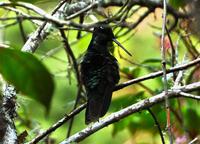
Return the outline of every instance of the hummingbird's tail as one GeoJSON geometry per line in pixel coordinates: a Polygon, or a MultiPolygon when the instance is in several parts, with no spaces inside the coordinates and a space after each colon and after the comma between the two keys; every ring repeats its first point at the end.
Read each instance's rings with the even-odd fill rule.
{"type": "Polygon", "coordinates": [[[85,123],[88,124],[92,122],[98,121],[100,117],[104,116],[108,110],[111,100],[112,96],[113,86],[107,85],[103,85],[104,89],[99,88],[98,90],[94,91],[90,91],[87,93],[88,99],[88,101],[86,109],[85,119],[85,123]]]}

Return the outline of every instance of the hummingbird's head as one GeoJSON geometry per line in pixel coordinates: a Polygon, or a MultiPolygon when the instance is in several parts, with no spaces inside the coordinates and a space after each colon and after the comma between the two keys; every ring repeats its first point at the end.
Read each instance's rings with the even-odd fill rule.
{"type": "Polygon", "coordinates": [[[105,51],[107,50],[107,46],[111,43],[114,42],[120,47],[129,55],[131,56],[131,54],[117,41],[110,26],[108,25],[101,25],[103,26],[98,26],[94,28],[93,35],[92,37],[93,41],[92,41],[94,45],[97,44],[97,45],[101,45],[101,50],[105,51]]]}
{"type": "Polygon", "coordinates": [[[114,37],[115,38],[112,30],[110,26],[99,26],[95,27],[93,32],[93,36],[96,40],[104,42],[108,42],[113,41],[114,37]]]}

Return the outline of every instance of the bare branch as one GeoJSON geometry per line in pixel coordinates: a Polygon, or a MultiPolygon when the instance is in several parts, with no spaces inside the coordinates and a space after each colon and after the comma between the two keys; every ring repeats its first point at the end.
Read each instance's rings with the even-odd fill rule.
{"type": "Polygon", "coordinates": [[[80,15],[85,12],[88,12],[86,11],[93,9],[91,8],[97,7],[98,3],[98,1],[94,1],[94,2],[87,6],[86,8],[82,9],[79,11],[65,18],[67,20],[73,19],[74,18],[80,15]]]}
{"type": "Polygon", "coordinates": [[[83,104],[74,110],[70,113],[66,115],[56,123],[50,127],[50,128],[43,132],[39,134],[39,135],[29,142],[29,144],[34,144],[38,142],[43,138],[48,135],[52,132],[54,131],[59,127],[63,125],[63,124],[74,116],[78,114],[80,112],[86,107],[86,103],[84,104],[83,104]]]}
{"type": "MultiPolygon", "coordinates": [[[[175,26],[180,18],[188,18],[188,14],[181,13],[175,10],[171,7],[166,4],[165,0],[164,3],[157,2],[149,0],[129,0],[125,1],[119,0],[94,0],[93,3],[89,2],[78,2],[71,4],[67,4],[66,0],[62,0],[55,8],[51,15],[38,7],[28,3],[16,2],[17,3],[7,2],[0,2],[0,8],[7,9],[14,12],[18,13],[18,17],[1,17],[0,20],[7,20],[18,19],[19,25],[24,19],[33,20],[39,20],[45,22],[40,26],[38,28],[29,38],[26,42],[22,49],[24,51],[33,53],[37,49],[41,42],[45,39],[52,29],[59,29],[64,41],[66,53],[71,57],[77,78],[78,84],[79,85],[77,95],[79,96],[82,89],[81,84],[80,78],[78,70],[78,65],[75,57],[72,51],[65,35],[64,29],[60,29],[55,26],[65,26],[69,31],[69,26],[77,30],[85,30],[89,31],[89,29],[95,26],[98,22],[88,23],[79,23],[73,22],[74,19],[84,13],[96,8],[101,7],[105,8],[111,6],[120,6],[121,8],[118,13],[113,16],[107,17],[105,14],[103,21],[109,23],[113,23],[118,26],[129,28],[128,32],[133,29],[141,23],[150,13],[154,12],[156,8],[164,8],[163,27],[162,41],[164,42],[164,36],[165,32],[164,25],[166,28],[166,17],[167,13],[164,11],[168,10],[168,13],[174,17],[175,21],[172,28],[175,26]],[[146,7],[147,11],[142,14],[138,19],[132,23],[127,23],[126,19],[135,13],[134,12],[130,15],[131,9],[135,6],[139,6],[139,8],[146,7]],[[24,8],[31,12],[35,14],[34,16],[27,14],[22,11],[16,8],[24,8]]],[[[164,75],[165,83],[164,82],[165,90],[165,94],[164,92],[152,98],[144,100],[134,105],[128,109],[124,109],[110,116],[110,119],[106,119],[99,123],[95,123],[87,133],[87,128],[85,137],[84,135],[84,129],[83,132],[78,134],[84,136],[81,138],[77,138],[77,140],[73,140],[73,136],[66,140],[78,141],[87,136],[109,124],[119,120],[125,117],[130,114],[152,106],[153,105],[164,100],[164,95],[171,97],[171,98],[178,97],[178,91],[184,87],[174,87],[168,94],[167,87],[166,74],[169,73],[182,70],[198,64],[200,61],[200,57],[190,63],[177,66],[167,70],[166,67],[164,48],[162,46],[163,50],[163,71],[159,71],[142,77],[125,82],[116,86],[115,91],[123,88],[132,84],[164,75]]],[[[39,135],[33,140],[30,142],[34,143],[40,141],[44,137],[48,135],[62,125],[68,120],[71,119],[73,122],[73,116],[85,108],[84,105],[74,110],[67,116],[62,119],[46,131],[39,135]]],[[[198,96],[191,95],[187,93],[180,93],[180,96],[199,99],[198,96]]],[[[76,108],[78,101],[78,97],[77,98],[74,108],[76,108]]],[[[186,92],[188,92],[190,88],[187,88],[186,92]]],[[[23,30],[21,24],[21,32],[23,30]]],[[[15,89],[12,91],[16,93],[15,89]]],[[[11,124],[13,127],[14,125],[12,122],[11,124]]],[[[13,109],[15,113],[15,108],[13,108],[13,109]]],[[[169,31],[172,29],[170,27],[169,31]]]]}
{"type": "Polygon", "coordinates": [[[200,96],[198,96],[191,94],[183,92],[180,92],[179,94],[184,97],[192,98],[195,99],[200,100],[200,96]]]}
{"type": "MultiPolygon", "coordinates": [[[[52,26],[52,24],[47,24],[45,21],[29,38],[26,42],[22,49],[24,51],[33,52],[37,49],[39,45],[46,37],[49,33],[49,30],[52,26]]],[[[61,15],[55,12],[59,11],[57,10],[63,11],[64,7],[63,4],[67,1],[63,0],[56,6],[57,7],[53,10],[52,15],[53,13],[55,17],[59,17],[61,15]]]]}
{"type": "MultiPolygon", "coordinates": [[[[145,80],[152,79],[156,77],[161,76],[163,75],[163,71],[157,71],[159,72],[155,72],[147,75],[145,76],[144,76],[134,79],[128,81],[120,84],[115,87],[115,90],[119,90],[132,84],[140,82],[145,80]]],[[[186,64],[181,64],[183,65],[177,66],[169,69],[168,68],[166,72],[167,74],[173,72],[186,69],[199,63],[200,62],[200,58],[198,58],[186,64]]]]}
{"type": "Polygon", "coordinates": [[[170,106],[168,98],[168,93],[167,95],[168,89],[167,84],[168,84],[167,80],[166,63],[166,48],[164,47],[165,43],[165,39],[164,41],[165,35],[166,22],[167,12],[167,4],[166,0],[163,0],[163,13],[162,15],[163,19],[162,26],[161,43],[161,54],[162,60],[161,64],[162,62],[163,78],[163,83],[164,89],[166,96],[165,101],[166,113],[167,127],[166,125],[168,132],[168,133],[170,144],[173,144],[173,140],[171,128],[171,124],[170,120],[171,122],[170,111],[169,106],[170,106]]]}
{"type": "MultiPolygon", "coordinates": [[[[166,94],[167,93],[163,92],[159,94],[147,99],[145,99],[123,109],[117,112],[113,113],[97,122],[91,125],[77,133],[73,135],[67,139],[60,143],[63,144],[68,144],[74,142],[79,142],[92,134],[97,131],[113,123],[117,122],[122,119],[132,114],[148,108],[153,106],[154,105],[159,103],[165,101],[166,94]]],[[[170,98],[183,97],[195,99],[199,100],[200,98],[188,95],[187,96],[181,95],[180,96],[180,92],[188,92],[193,91],[200,88],[200,82],[197,82],[195,83],[180,87],[179,88],[168,91],[167,95],[169,99],[170,98]]]]}
{"type": "MultiPolygon", "coordinates": [[[[63,17],[63,13],[56,13],[56,11],[66,12],[65,11],[65,7],[63,4],[67,2],[64,0],[62,0],[55,9],[53,13],[54,15],[52,16],[41,9],[33,5],[25,3],[20,2],[16,3],[4,2],[0,2],[0,7],[11,6],[16,6],[23,7],[27,9],[31,10],[43,17],[35,17],[36,20],[36,18],[41,20],[45,20],[52,23],[62,25],[73,26],[79,28],[83,28],[87,29],[91,27],[94,27],[96,23],[94,23],[87,25],[80,24],[69,21],[66,21],[58,18],[63,17]]],[[[67,13],[71,14],[66,18],[69,19],[79,16],[82,12],[86,12],[94,7],[96,7],[97,3],[101,6],[103,7],[114,6],[123,6],[125,2],[121,1],[115,1],[110,0],[106,1],[99,1],[99,4],[96,0],[93,4],[81,4],[84,2],[78,2],[74,4],[73,3],[73,7],[70,7],[67,11],[67,13]],[[78,12],[78,14],[72,14],[75,13],[78,12]]],[[[52,26],[52,24],[48,24],[45,22],[42,26],[37,29],[34,34],[30,37],[26,43],[23,48],[30,52],[33,52],[47,35],[49,34],[49,30],[52,26]]],[[[151,1],[137,0],[132,0],[129,7],[133,6],[138,5],[142,7],[148,7],[153,10],[158,7],[162,8],[162,3],[155,2],[151,1]]],[[[182,18],[186,18],[187,16],[186,14],[180,13],[179,13],[175,10],[169,6],[167,6],[168,12],[177,18],[175,19],[182,18]]],[[[136,25],[142,21],[140,19],[139,21],[134,24],[133,24],[132,28],[134,28],[136,25]]],[[[112,22],[118,18],[117,16],[116,19],[111,18],[110,20],[112,20],[109,22],[112,22]]],[[[23,17],[27,18],[29,17],[25,16],[23,17]]],[[[30,18],[34,18],[34,17],[30,17],[30,18]]]]}
{"type": "MultiPolygon", "coordinates": [[[[67,120],[65,117],[60,120],[55,124],[51,127],[42,133],[38,135],[35,139],[38,141],[40,140],[49,134],[54,131],[63,124],[77,114],[79,114],[74,111],[78,111],[79,112],[85,108],[86,104],[83,105],[85,106],[82,105],[77,108],[70,113],[77,113],[73,115],[72,114],[68,114],[67,120]],[[59,122],[62,121],[61,123],[59,122]],[[63,119],[65,120],[62,120],[63,119]],[[57,124],[58,123],[60,124],[57,124]]],[[[162,76],[163,72],[161,71],[153,73],[152,73],[148,75],[135,79],[129,81],[122,84],[117,85],[115,90],[116,91],[132,84],[138,83],[138,82],[146,80],[160,76],[162,76]]],[[[195,65],[200,62],[200,58],[199,58],[195,60],[183,65],[172,68],[170,69],[172,70],[168,70],[167,73],[168,73],[181,70],[195,65]]],[[[34,140],[30,141],[32,142],[36,141],[34,140]]],[[[171,89],[175,89],[175,90],[177,89],[173,88],[171,89]]],[[[177,86],[176,88],[178,88],[177,86]]]]}

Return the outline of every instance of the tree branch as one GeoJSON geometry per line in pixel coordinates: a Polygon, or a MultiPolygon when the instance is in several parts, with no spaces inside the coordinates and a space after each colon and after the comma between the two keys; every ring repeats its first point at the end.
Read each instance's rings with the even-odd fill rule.
{"type": "MultiPolygon", "coordinates": [[[[60,143],[63,144],[68,144],[74,142],[79,142],[92,134],[97,131],[113,123],[117,122],[126,117],[132,114],[148,108],[153,106],[154,105],[164,101],[167,93],[163,92],[159,94],[147,99],[142,100],[139,102],[125,108],[117,112],[113,113],[97,122],[91,125],[77,133],[73,135],[67,139],[60,143]]],[[[180,92],[190,92],[200,88],[200,82],[198,82],[184,86],[178,87],[179,88],[169,90],[167,94],[168,98],[184,97],[194,99],[200,100],[200,97],[196,97],[188,95],[187,96],[181,95],[180,96],[180,92]]]]}
{"type": "MultiPolygon", "coordinates": [[[[41,9],[33,5],[25,3],[20,2],[16,3],[4,2],[0,2],[0,7],[11,6],[19,6],[33,11],[43,17],[34,17],[41,20],[45,20],[52,23],[56,24],[63,25],[73,26],[79,28],[88,28],[93,27],[96,23],[91,24],[89,25],[85,25],[59,19],[60,17],[64,17],[64,13],[66,12],[64,4],[67,2],[64,0],[62,0],[58,5],[53,11],[53,16],[52,16],[41,9]],[[56,12],[59,11],[58,13],[56,12]]],[[[117,1],[110,0],[106,1],[101,0],[97,1],[96,1],[92,4],[88,4],[81,1],[74,4],[67,9],[67,14],[69,14],[69,16],[65,18],[70,19],[76,17],[85,12],[97,6],[97,4],[105,8],[111,6],[123,6],[124,2],[121,0],[115,0],[117,1]],[[77,12],[79,13],[77,14],[73,14],[77,12]]],[[[49,31],[52,26],[52,24],[47,24],[47,22],[46,22],[36,30],[30,37],[22,49],[30,52],[34,52],[35,50],[38,46],[46,37],[49,33],[49,31]]],[[[162,3],[152,1],[148,0],[132,0],[129,7],[131,6],[138,5],[142,7],[146,7],[152,9],[158,8],[162,8],[162,3]]],[[[168,5],[167,8],[170,14],[177,18],[187,18],[188,16],[187,14],[181,13],[178,12],[168,5]]],[[[139,23],[137,22],[131,27],[133,28],[139,23]]],[[[25,16],[24,17],[28,19],[29,17],[25,16]]]]}
{"type": "Polygon", "coordinates": [[[1,120],[0,127],[3,127],[3,129],[1,129],[1,136],[0,143],[7,144],[16,144],[17,142],[17,135],[13,119],[15,118],[16,114],[16,92],[13,86],[5,84],[4,83],[3,96],[3,103],[1,104],[0,113],[0,118],[1,120]]]}
{"type": "MultiPolygon", "coordinates": [[[[74,115],[70,114],[66,115],[69,117],[65,118],[65,117],[58,121],[58,122],[48,129],[40,134],[30,142],[33,142],[30,144],[34,144],[34,141],[38,141],[40,140],[49,134],[54,131],[59,127],[65,123],[67,121],[73,117],[81,111],[86,107],[86,104],[84,104],[84,106],[82,105],[72,111],[71,113],[75,113],[74,115]],[[77,113],[75,112],[78,111],[77,113]]],[[[142,77],[131,80],[127,82],[122,83],[122,84],[117,85],[114,91],[116,91],[128,86],[132,84],[133,84],[146,80],[154,78],[160,76],[162,76],[163,71],[157,71],[159,72],[152,73],[142,77]]],[[[200,62],[200,58],[197,59],[186,64],[181,65],[170,69],[166,72],[169,73],[185,69],[195,65],[200,62]]],[[[172,88],[175,89],[175,87],[172,88]]]]}
{"type": "Polygon", "coordinates": [[[29,142],[29,144],[34,144],[38,142],[43,138],[48,135],[52,132],[56,130],[56,129],[62,125],[74,116],[78,114],[80,112],[86,107],[86,103],[84,104],[83,104],[74,110],[70,113],[66,115],[56,123],[50,127],[50,128],[43,132],[39,134],[39,135],[29,142]]]}
{"type": "Polygon", "coordinates": [[[167,128],[170,144],[173,144],[173,140],[171,128],[171,124],[170,109],[170,104],[168,98],[168,93],[167,95],[168,90],[168,86],[166,85],[168,85],[166,69],[166,48],[164,47],[165,43],[164,37],[165,38],[166,23],[167,19],[166,20],[167,14],[167,4],[166,0],[163,0],[163,10],[162,19],[163,19],[162,23],[162,27],[161,42],[161,54],[162,60],[161,64],[162,62],[163,78],[163,85],[166,96],[165,99],[166,115],[167,126],[166,126],[167,128]]]}
{"type": "MultiPolygon", "coordinates": [[[[115,91],[118,90],[119,90],[132,84],[146,80],[155,78],[156,77],[161,76],[163,75],[163,71],[157,71],[159,72],[155,72],[141,77],[134,79],[128,81],[120,84],[115,87],[115,91]]],[[[186,64],[182,64],[179,66],[173,67],[169,69],[166,70],[166,72],[167,74],[173,72],[186,69],[199,63],[200,62],[200,58],[198,58],[186,64]]]]}

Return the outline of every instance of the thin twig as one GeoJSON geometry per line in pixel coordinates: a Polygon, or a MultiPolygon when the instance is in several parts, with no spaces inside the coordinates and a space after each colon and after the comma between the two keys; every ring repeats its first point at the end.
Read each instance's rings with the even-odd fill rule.
{"type": "MultiPolygon", "coordinates": [[[[27,38],[26,39],[26,34],[24,29],[23,26],[23,19],[19,18],[17,18],[18,24],[19,22],[19,27],[22,38],[24,43],[25,43],[27,38]]],[[[16,14],[18,17],[20,15],[17,11],[16,14]]],[[[14,8],[15,8],[15,7],[14,6],[14,8]]]]}
{"type": "Polygon", "coordinates": [[[148,70],[151,70],[153,72],[157,70],[155,68],[148,65],[143,64],[138,62],[134,62],[130,60],[122,55],[121,55],[120,51],[118,51],[119,53],[119,57],[129,63],[138,67],[145,68],[148,70]]]}
{"type": "Polygon", "coordinates": [[[187,144],[198,144],[195,142],[200,142],[199,138],[197,137],[195,138],[191,141],[187,144]]]}
{"type": "Polygon", "coordinates": [[[195,95],[183,92],[180,92],[179,94],[184,97],[192,98],[195,99],[200,100],[200,96],[195,95]]]}
{"type": "Polygon", "coordinates": [[[137,21],[131,24],[131,25],[124,22],[125,23],[118,24],[122,27],[125,27],[130,28],[121,34],[118,34],[117,37],[121,37],[129,33],[130,31],[131,33],[130,29],[133,29],[141,23],[148,15],[154,11],[154,9],[148,9],[143,15],[139,17],[137,21]]]}
{"type": "Polygon", "coordinates": [[[0,25],[0,29],[4,29],[15,25],[19,23],[16,21],[8,24],[0,25]]]}
{"type": "Polygon", "coordinates": [[[68,55],[70,55],[71,58],[73,63],[74,68],[76,75],[78,85],[79,85],[81,81],[78,68],[78,63],[77,65],[76,59],[72,50],[71,49],[71,48],[68,42],[68,39],[65,34],[64,30],[60,29],[59,28],[60,31],[61,37],[62,35],[65,50],[68,55]]]}
{"type": "MultiPolygon", "coordinates": [[[[16,8],[12,7],[3,7],[3,9],[8,10],[13,12],[18,13],[19,17],[17,18],[22,18],[19,16],[25,16],[30,17],[30,15],[25,13],[25,12],[22,11],[16,8]]],[[[34,21],[30,21],[39,26],[41,25],[41,22],[37,20],[32,20],[34,21]]],[[[23,19],[22,19],[20,20],[25,20],[23,19]]]]}
{"type": "MultiPolygon", "coordinates": [[[[78,90],[77,95],[75,102],[75,104],[73,108],[73,110],[76,108],[79,102],[80,94],[82,90],[82,88],[80,76],[78,68],[78,63],[77,65],[76,59],[72,51],[68,42],[68,40],[64,32],[64,30],[60,29],[60,32],[63,39],[65,49],[67,54],[71,57],[73,64],[76,75],[77,81],[78,90]]],[[[73,117],[70,122],[68,131],[67,136],[67,138],[70,134],[72,127],[74,119],[73,117]]]]}
{"type": "MultiPolygon", "coordinates": [[[[188,39],[189,35],[185,35],[187,36],[181,36],[181,40],[182,40],[184,44],[187,49],[187,51],[190,53],[188,54],[192,54],[191,55],[194,60],[198,55],[198,53],[195,53],[193,48],[190,47],[192,47],[188,41],[189,37],[188,39]]],[[[177,31],[178,34],[180,34],[180,31],[177,31]]]]}
{"type": "Polygon", "coordinates": [[[95,7],[97,7],[98,3],[98,1],[95,1],[93,2],[85,8],[80,10],[80,11],[77,12],[65,18],[67,20],[69,20],[79,16],[80,15],[88,11],[89,10],[90,10],[95,7]]]}
{"type": "MultiPolygon", "coordinates": [[[[82,86],[80,84],[78,87],[78,93],[77,91],[76,99],[73,109],[74,111],[77,107],[79,102],[80,96],[82,90],[82,86]]],[[[73,124],[74,120],[74,117],[73,117],[70,119],[69,126],[67,133],[67,138],[70,136],[73,124]]]]}
{"type": "MultiPolygon", "coordinates": [[[[85,28],[87,29],[95,26],[96,24],[97,23],[87,24],[87,25],[75,23],[75,22],[63,20],[51,15],[39,8],[31,4],[19,2],[14,3],[6,2],[0,2],[0,7],[3,6],[17,6],[25,8],[30,10],[36,13],[42,17],[40,18],[42,21],[42,18],[47,20],[49,22],[59,25],[63,25],[72,26],[80,28],[85,28]]],[[[136,0],[135,0],[131,3],[133,4],[128,6],[131,7],[132,6],[138,5],[146,7],[152,12],[157,8],[162,6],[163,5],[157,2],[149,2],[147,3],[142,1],[136,0]]],[[[167,6],[167,8],[172,15],[177,18],[184,18],[188,17],[187,15],[180,13],[179,13],[169,6],[167,6]]],[[[138,19],[138,21],[132,24],[131,27],[132,28],[136,27],[148,14],[145,14],[138,19]]],[[[105,20],[104,21],[109,23],[115,21],[116,21],[120,18],[118,16],[114,16],[110,18],[105,20]]],[[[102,7],[107,7],[111,5],[116,5],[120,2],[115,2],[111,3],[107,2],[101,3],[102,7]],[[106,4],[107,3],[109,4],[106,4]]],[[[87,9],[87,11],[93,8],[94,7],[90,7],[90,9],[87,9]]]]}
{"type": "Polygon", "coordinates": [[[162,130],[158,121],[155,115],[149,107],[148,109],[147,109],[152,116],[157,127],[161,138],[162,144],[165,144],[164,136],[163,135],[162,130]]]}
{"type": "Polygon", "coordinates": [[[163,0],[163,13],[162,17],[163,17],[162,27],[161,44],[161,52],[162,62],[163,78],[163,82],[164,90],[166,95],[165,102],[166,111],[167,123],[167,128],[170,144],[173,144],[173,141],[171,129],[170,114],[169,101],[167,95],[168,97],[168,90],[167,86],[168,82],[167,83],[166,62],[166,48],[164,46],[165,40],[164,42],[165,34],[166,23],[167,9],[167,5],[166,0],[163,0]]]}
{"type": "Polygon", "coordinates": [[[29,144],[34,144],[38,142],[45,137],[54,131],[59,127],[61,126],[70,119],[74,116],[81,112],[86,106],[86,102],[85,104],[83,104],[68,114],[64,116],[64,117],[54,124],[49,128],[45,131],[41,133],[29,142],[29,144]]]}
{"type": "MultiPolygon", "coordinates": [[[[170,33],[167,27],[168,26],[165,26],[166,32],[169,39],[170,44],[171,48],[170,46],[171,50],[171,53],[172,51],[171,56],[171,67],[174,67],[176,64],[176,49],[174,47],[171,36],[170,37],[170,33]]],[[[176,73],[173,73],[173,79],[175,82],[176,77],[176,73]]]]}
{"type": "MultiPolygon", "coordinates": [[[[29,38],[26,42],[22,49],[23,51],[34,52],[38,47],[41,42],[46,38],[49,33],[49,31],[48,31],[52,26],[51,24],[47,24],[47,22],[44,22],[29,38]]],[[[56,7],[53,11],[52,14],[52,15],[56,14],[57,11],[62,9],[63,8],[63,4],[67,1],[66,0],[62,0],[56,7]]],[[[59,16],[61,15],[57,15],[57,17],[59,16]]]]}
{"type": "MultiPolygon", "coordinates": [[[[159,72],[154,72],[144,76],[134,79],[128,81],[120,84],[115,87],[115,91],[118,90],[119,90],[132,84],[140,82],[146,80],[152,79],[156,77],[161,76],[163,75],[163,71],[157,71],[159,72]]],[[[184,64],[168,69],[167,70],[166,72],[167,74],[173,72],[186,69],[199,63],[200,62],[200,58],[198,58],[188,63],[184,64]]]]}

